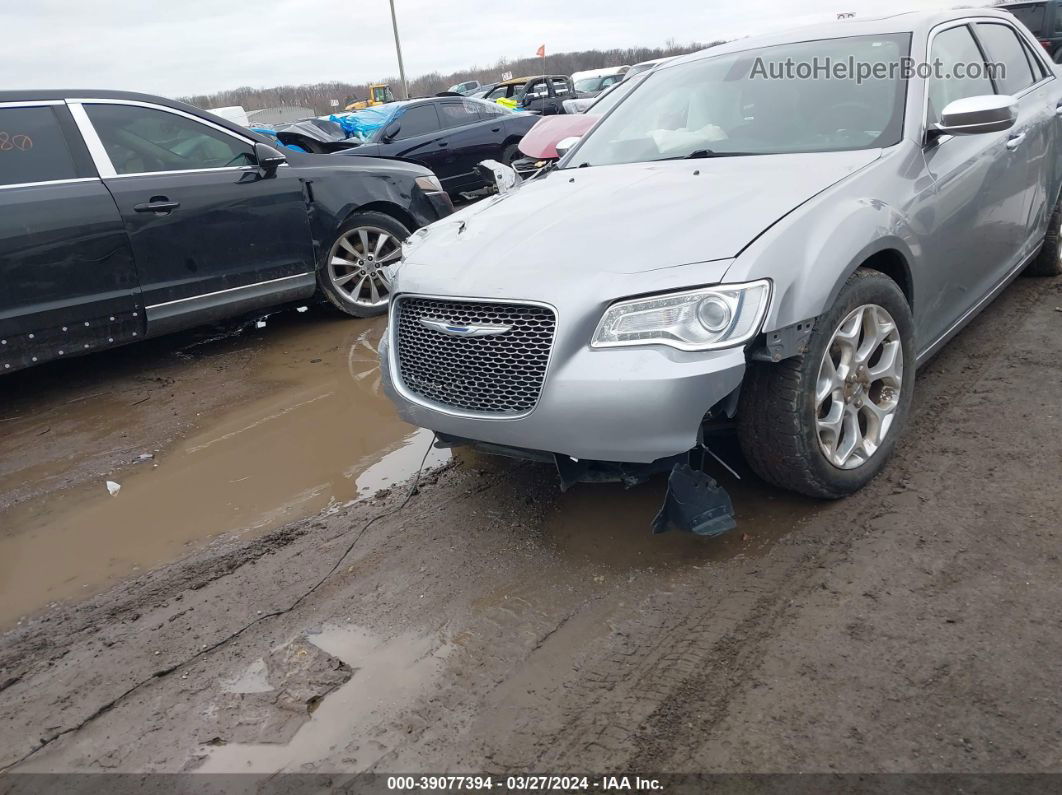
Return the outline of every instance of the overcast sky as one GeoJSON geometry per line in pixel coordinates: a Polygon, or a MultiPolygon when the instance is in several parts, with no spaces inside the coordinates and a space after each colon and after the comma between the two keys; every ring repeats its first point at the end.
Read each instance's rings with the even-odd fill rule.
{"type": "MultiPolygon", "coordinates": [[[[397,74],[388,0],[256,0],[237,4],[207,0],[33,0],[27,3],[6,3],[0,11],[5,83],[10,88],[115,88],[174,96],[201,94],[247,85],[258,87],[339,80],[356,83],[397,74]]],[[[955,5],[943,0],[537,0],[395,0],[408,77],[434,71],[445,73],[473,65],[492,65],[500,58],[530,56],[544,42],[548,53],[583,49],[662,45],[671,37],[681,43],[729,38],[787,24],[831,18],[839,11],[855,11],[859,15],[891,10],[955,5]]]]}

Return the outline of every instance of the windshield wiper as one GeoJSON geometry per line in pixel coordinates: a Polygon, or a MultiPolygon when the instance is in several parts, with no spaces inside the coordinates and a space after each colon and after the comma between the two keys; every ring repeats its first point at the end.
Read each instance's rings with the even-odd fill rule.
{"type": "Polygon", "coordinates": [[[678,156],[663,158],[659,158],[656,160],[667,160],[698,159],[724,157],[747,156],[754,156],[760,153],[753,152],[731,151],[716,151],[709,149],[698,149],[684,156],[678,156]]]}

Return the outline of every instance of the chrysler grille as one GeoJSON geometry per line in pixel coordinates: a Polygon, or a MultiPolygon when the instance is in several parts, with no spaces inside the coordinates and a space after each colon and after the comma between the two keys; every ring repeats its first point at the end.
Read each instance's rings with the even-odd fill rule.
{"type": "Polygon", "coordinates": [[[396,303],[394,320],[396,333],[398,374],[406,391],[443,407],[465,412],[502,416],[526,414],[534,408],[540,395],[551,351],[556,323],[555,314],[550,308],[526,304],[461,301],[401,296],[396,303]],[[459,336],[461,329],[475,326],[498,327],[508,330],[483,336],[459,336]],[[420,319],[443,322],[457,330],[455,335],[421,325],[420,319]]]}

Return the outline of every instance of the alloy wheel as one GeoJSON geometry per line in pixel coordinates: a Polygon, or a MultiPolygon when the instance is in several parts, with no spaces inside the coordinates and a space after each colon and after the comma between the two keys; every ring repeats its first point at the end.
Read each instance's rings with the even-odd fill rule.
{"type": "Polygon", "coordinates": [[[897,324],[887,310],[875,304],[866,304],[855,309],[838,325],[822,358],[816,383],[815,407],[817,433],[821,450],[830,463],[841,469],[854,469],[866,463],[880,447],[891,427],[898,407],[903,377],[903,349],[897,324]]]}
{"type": "Polygon", "coordinates": [[[348,230],[340,236],[333,246],[328,259],[328,277],[339,295],[353,304],[365,308],[377,308],[386,304],[390,296],[392,276],[391,269],[401,258],[401,241],[389,232],[377,227],[365,226],[348,230]]]}

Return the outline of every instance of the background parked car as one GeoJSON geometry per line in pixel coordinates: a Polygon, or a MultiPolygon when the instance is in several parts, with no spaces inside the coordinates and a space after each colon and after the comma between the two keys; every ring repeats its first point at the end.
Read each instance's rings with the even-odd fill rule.
{"type": "Polygon", "coordinates": [[[0,92],[0,126],[11,143],[0,169],[0,372],[101,349],[323,293],[342,311],[360,317],[384,311],[391,281],[388,266],[399,258],[401,241],[414,229],[450,214],[453,206],[434,176],[420,165],[384,160],[350,160],[274,149],[250,130],[182,103],[138,93],[82,91],[0,92]]]}
{"type": "Polygon", "coordinates": [[[590,70],[573,74],[571,78],[574,85],[574,89],[579,97],[596,97],[609,87],[622,81],[625,73],[630,67],[612,67],[604,69],[590,70]]]}
{"type": "Polygon", "coordinates": [[[484,98],[512,109],[519,109],[538,112],[542,115],[549,115],[564,112],[563,99],[576,97],[574,86],[570,77],[559,75],[543,75],[541,76],[516,78],[498,83],[484,98]]]}
{"type": "Polygon", "coordinates": [[[1057,0],[1037,0],[1033,2],[1001,2],[999,8],[1012,14],[1031,31],[1056,63],[1062,62],[1062,11],[1057,0]]]}
{"type": "Polygon", "coordinates": [[[451,86],[447,91],[464,95],[469,95],[481,88],[481,83],[477,80],[470,80],[451,86]]]}
{"type": "Polygon", "coordinates": [[[440,179],[445,190],[452,195],[482,187],[485,183],[475,170],[475,166],[483,160],[492,159],[508,164],[518,157],[517,143],[538,119],[538,115],[514,113],[493,103],[469,98],[439,97],[395,103],[393,116],[372,132],[362,145],[340,152],[339,156],[363,156],[367,155],[399,157],[419,163],[431,169],[440,179]]]}
{"type": "Polygon", "coordinates": [[[564,111],[569,114],[588,113],[592,112],[598,116],[603,115],[638,85],[652,70],[641,71],[634,79],[625,79],[612,85],[596,97],[581,97],[563,100],[564,111]]]}
{"type": "Polygon", "coordinates": [[[674,59],[671,57],[653,59],[638,63],[630,67],[624,75],[625,80],[630,78],[636,75],[650,70],[661,64],[674,59]]]}

